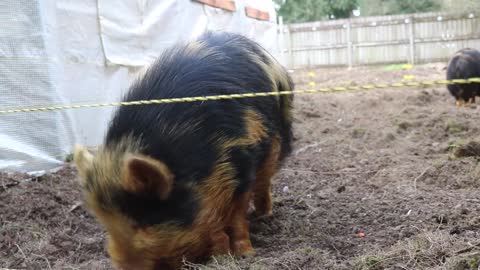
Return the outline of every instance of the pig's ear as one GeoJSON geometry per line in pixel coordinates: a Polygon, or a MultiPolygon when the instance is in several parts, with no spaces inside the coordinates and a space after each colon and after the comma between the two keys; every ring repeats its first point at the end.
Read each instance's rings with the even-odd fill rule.
{"type": "Polygon", "coordinates": [[[140,155],[134,155],[126,158],[124,165],[124,175],[122,184],[125,189],[133,193],[148,193],[153,192],[162,200],[166,200],[170,194],[173,184],[173,175],[165,164],[162,162],[152,158],[140,155]]]}
{"type": "Polygon", "coordinates": [[[74,162],[78,170],[80,175],[83,177],[86,173],[93,165],[94,156],[84,147],[80,145],[75,145],[74,148],[74,162]]]}

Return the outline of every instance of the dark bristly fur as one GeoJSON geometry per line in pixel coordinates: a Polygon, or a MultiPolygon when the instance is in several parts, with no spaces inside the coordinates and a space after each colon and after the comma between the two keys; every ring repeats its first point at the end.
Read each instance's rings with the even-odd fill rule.
{"type": "MultiPolygon", "coordinates": [[[[290,124],[279,117],[281,108],[274,97],[257,97],[252,98],[212,101],[197,103],[184,103],[121,107],[115,116],[108,131],[105,142],[107,146],[116,145],[127,136],[141,139],[142,153],[164,162],[176,177],[176,184],[180,186],[192,182],[201,181],[210,175],[218,157],[217,152],[219,138],[232,139],[244,136],[246,131],[243,125],[242,112],[248,108],[253,108],[260,113],[270,136],[279,134],[283,141],[285,156],[290,150],[291,137],[290,124]],[[179,124],[184,130],[179,131],[179,124]]],[[[239,35],[207,33],[199,38],[193,47],[200,46],[198,53],[188,46],[176,46],[166,51],[147,72],[143,78],[134,84],[123,101],[129,101],[186,97],[256,92],[268,92],[273,90],[268,74],[251,58],[250,54],[258,55],[264,62],[269,63],[269,59],[266,54],[259,46],[239,35]]],[[[262,142],[256,146],[231,151],[233,163],[239,167],[239,187],[248,186],[253,179],[253,170],[249,176],[246,168],[253,169],[262,162],[261,155],[267,151],[267,142],[262,142]]],[[[289,106],[287,102],[281,101],[281,106],[289,106]]],[[[282,96],[281,99],[292,97],[282,96]]]]}
{"type": "MultiPolygon", "coordinates": [[[[460,79],[467,79],[476,77],[480,77],[480,51],[470,48],[465,48],[457,52],[448,63],[447,72],[447,80],[460,79]]],[[[447,85],[447,87],[452,96],[454,96],[457,101],[469,102],[471,99],[473,103],[475,100],[475,96],[480,96],[480,83],[472,83],[468,84],[459,84],[447,85]]]]}
{"type": "MultiPolygon", "coordinates": [[[[254,189],[256,204],[264,214],[271,214],[270,178],[291,151],[292,130],[291,129],[293,95],[274,96],[199,102],[120,107],[111,121],[104,144],[95,157],[80,149],[76,150],[75,158],[83,183],[88,203],[109,233],[109,252],[117,265],[139,269],[152,269],[156,266],[176,268],[183,255],[192,260],[212,252],[207,249],[222,250],[222,244],[211,239],[224,239],[227,231],[235,253],[251,253],[251,247],[243,211],[254,189]]],[[[132,85],[123,101],[129,101],[229,94],[293,90],[293,84],[287,72],[258,44],[240,35],[229,33],[205,33],[195,40],[178,44],[165,51],[140,79],[132,85]]]]}

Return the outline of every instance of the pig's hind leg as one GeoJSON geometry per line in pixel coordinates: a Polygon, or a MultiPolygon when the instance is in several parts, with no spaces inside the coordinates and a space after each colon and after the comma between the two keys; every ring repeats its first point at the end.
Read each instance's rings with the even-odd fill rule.
{"type": "Polygon", "coordinates": [[[270,150],[265,160],[256,173],[256,180],[253,189],[254,195],[253,197],[255,209],[255,215],[260,217],[263,216],[272,216],[272,195],[271,190],[272,186],[271,182],[272,178],[277,171],[279,155],[280,155],[280,145],[279,140],[275,138],[272,141],[271,145],[270,150]]]}
{"type": "Polygon", "coordinates": [[[234,208],[229,226],[228,225],[227,232],[230,237],[230,243],[234,254],[238,256],[253,256],[255,253],[250,240],[249,226],[247,218],[247,211],[249,206],[249,202],[251,198],[251,192],[245,192],[244,194],[240,195],[234,204],[234,208]]]}

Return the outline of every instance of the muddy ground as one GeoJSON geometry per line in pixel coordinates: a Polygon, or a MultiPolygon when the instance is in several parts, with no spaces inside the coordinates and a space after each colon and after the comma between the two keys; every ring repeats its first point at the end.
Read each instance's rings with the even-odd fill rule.
{"type": "MultiPolygon", "coordinates": [[[[251,220],[252,240],[257,252],[257,257],[243,259],[221,258],[211,261],[206,269],[477,269],[480,261],[480,180],[479,149],[475,142],[480,141],[480,108],[455,108],[453,99],[442,85],[419,88],[404,88],[297,96],[295,104],[295,150],[288,162],[275,178],[274,193],[274,218],[251,220]]],[[[16,181],[28,177],[21,175],[0,175],[0,212],[0,268],[23,269],[112,269],[104,250],[104,231],[81,205],[81,195],[75,179],[75,170],[68,165],[59,172],[16,185],[16,181]]],[[[317,69],[311,78],[305,70],[293,72],[298,89],[327,86],[352,85],[409,80],[431,80],[444,78],[444,64],[432,64],[406,69],[378,67],[347,69],[317,69]],[[308,83],[315,80],[316,86],[308,83]]]]}

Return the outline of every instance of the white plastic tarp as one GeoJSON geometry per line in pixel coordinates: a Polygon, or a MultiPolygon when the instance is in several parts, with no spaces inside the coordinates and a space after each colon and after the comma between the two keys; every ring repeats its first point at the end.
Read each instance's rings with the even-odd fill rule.
{"type": "MultiPolygon", "coordinates": [[[[33,107],[65,103],[64,97],[55,82],[59,73],[58,59],[53,58],[57,54],[55,37],[48,33],[49,18],[55,7],[54,1],[44,1],[13,0],[0,3],[0,107],[4,109],[13,109],[27,107],[33,107]]],[[[61,164],[61,154],[68,151],[73,141],[73,131],[68,111],[54,111],[46,113],[23,113],[4,115],[0,115],[0,170],[4,169],[34,171],[41,170],[61,164]]]]}
{"type": "MultiPolygon", "coordinates": [[[[276,56],[278,52],[275,14],[272,1],[236,0],[236,13],[208,6],[189,0],[44,0],[40,1],[20,0],[3,0],[0,4],[0,78],[0,109],[40,107],[56,105],[98,103],[118,101],[140,69],[148,64],[166,48],[177,41],[191,39],[206,30],[225,30],[244,34],[257,41],[276,56]],[[261,21],[246,17],[244,10],[247,5],[270,13],[270,22],[261,21]]],[[[93,146],[100,144],[114,107],[95,108],[0,115],[0,170],[29,172],[52,169],[61,165],[75,143],[93,146]]]]}
{"type": "Polygon", "coordinates": [[[177,41],[192,38],[207,30],[221,30],[241,33],[257,41],[274,54],[278,52],[277,43],[277,34],[275,12],[272,1],[236,0],[236,12],[231,12],[188,0],[125,1],[111,0],[98,0],[100,24],[106,59],[110,63],[133,66],[143,66],[149,63],[162,51],[177,41]],[[244,11],[247,6],[256,8],[270,13],[270,21],[260,21],[247,17],[244,11]]]}

